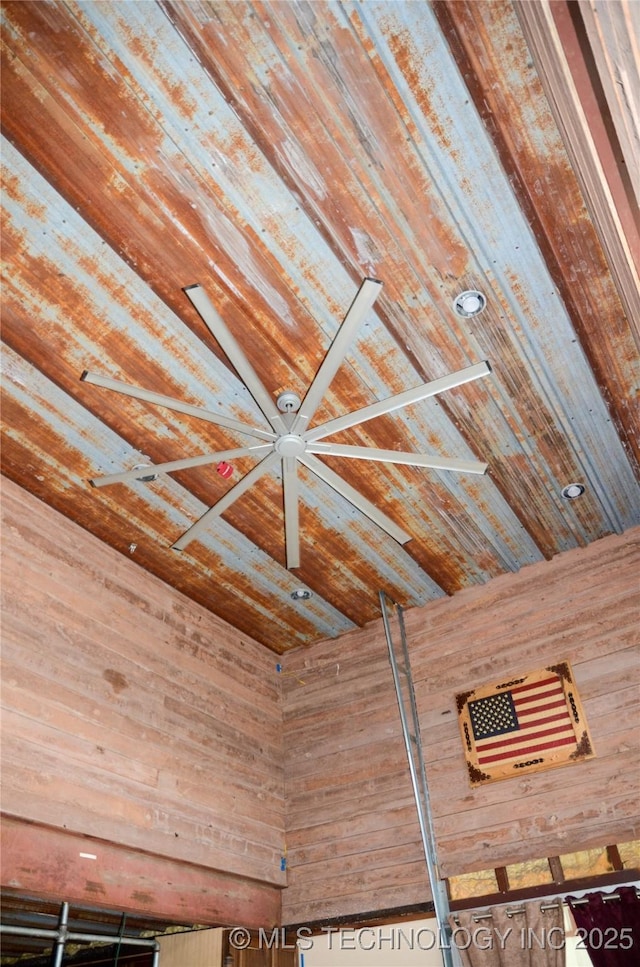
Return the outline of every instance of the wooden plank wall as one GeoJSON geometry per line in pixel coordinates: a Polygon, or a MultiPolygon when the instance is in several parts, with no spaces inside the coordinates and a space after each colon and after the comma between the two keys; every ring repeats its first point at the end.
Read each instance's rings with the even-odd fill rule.
{"type": "Polygon", "coordinates": [[[15,899],[23,895],[53,901],[59,911],[61,901],[66,900],[72,906],[106,909],[113,912],[148,916],[153,920],[186,926],[213,924],[241,924],[254,928],[279,923],[281,890],[272,885],[163,856],[137,850],[79,833],[33,823],[3,814],[0,829],[0,849],[2,895],[15,899]]]}
{"type": "MultiPolygon", "coordinates": [[[[431,792],[442,875],[446,876],[638,838],[640,754],[639,701],[640,529],[617,535],[404,614],[431,792]],[[455,707],[455,694],[560,660],[571,661],[598,757],[591,761],[473,788],[468,784],[455,707]]],[[[283,922],[294,923],[422,903],[430,897],[382,626],[377,623],[339,639],[289,653],[284,659],[285,751],[289,885],[283,896],[283,922]]]]}
{"type": "Polygon", "coordinates": [[[8,481],[3,481],[3,747],[3,811],[10,816],[84,834],[137,850],[281,887],[286,880],[280,866],[284,843],[284,820],[280,684],[275,655],[190,601],[8,481]]]}

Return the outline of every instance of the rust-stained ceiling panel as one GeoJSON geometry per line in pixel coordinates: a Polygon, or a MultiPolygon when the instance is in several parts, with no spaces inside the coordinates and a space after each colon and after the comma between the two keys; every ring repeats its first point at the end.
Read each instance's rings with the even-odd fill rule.
{"type": "MultiPolygon", "coordinates": [[[[560,114],[569,110],[526,45],[521,6],[510,2],[361,3],[133,2],[5,3],[2,8],[3,310],[3,473],[125,555],[278,653],[309,641],[338,636],[377,617],[379,588],[409,608],[638,524],[638,329],[633,319],[634,219],[614,212],[627,176],[610,193],[612,217],[602,220],[590,200],[598,194],[597,171],[586,186],[560,114]],[[364,277],[384,283],[317,411],[315,423],[324,422],[487,359],[492,375],[335,434],[335,442],[488,462],[483,476],[326,456],[323,461],[412,537],[402,546],[313,473],[300,471],[300,567],[287,570],[280,471],[265,474],[181,553],[170,546],[257,463],[253,456],[233,460],[229,479],[210,465],[163,475],[152,481],[91,488],[89,478],[248,445],[241,432],[80,381],[85,369],[269,431],[269,426],[227,357],[182,290],[200,282],[274,402],[285,389],[304,397],[364,277]],[[453,301],[465,289],[483,292],[487,309],[468,319],[454,312],[453,301]],[[580,500],[566,501],[560,491],[574,481],[586,487],[580,500]],[[291,597],[299,587],[313,592],[306,602],[291,597]]],[[[591,62],[577,40],[567,60],[591,62]]]]}

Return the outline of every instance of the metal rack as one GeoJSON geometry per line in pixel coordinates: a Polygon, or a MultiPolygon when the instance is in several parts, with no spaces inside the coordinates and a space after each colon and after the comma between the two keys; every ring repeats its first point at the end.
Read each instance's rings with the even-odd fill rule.
{"type": "Polygon", "coordinates": [[[74,930],[69,930],[69,903],[65,901],[61,904],[57,927],[53,929],[34,927],[27,927],[9,924],[0,924],[0,934],[51,940],[53,945],[51,961],[51,967],[61,967],[65,950],[65,946],[68,942],[81,943],[93,943],[124,944],[149,948],[152,952],[152,967],[159,967],[159,956],[160,946],[156,938],[144,938],[128,935],[121,931],[116,935],[82,932],[74,930]]]}

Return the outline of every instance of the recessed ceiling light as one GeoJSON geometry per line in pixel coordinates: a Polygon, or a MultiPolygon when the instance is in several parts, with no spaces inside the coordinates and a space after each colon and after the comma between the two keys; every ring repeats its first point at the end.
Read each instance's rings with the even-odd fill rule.
{"type": "Polygon", "coordinates": [[[486,297],[480,292],[476,290],[467,290],[458,295],[453,304],[456,313],[466,318],[474,316],[482,312],[486,306],[486,297]]]}
{"type": "Polygon", "coordinates": [[[584,494],[585,490],[584,485],[577,483],[571,483],[563,488],[561,492],[562,497],[569,500],[577,499],[584,494]]]}
{"type": "Polygon", "coordinates": [[[298,588],[291,593],[292,599],[297,600],[307,600],[311,598],[311,593],[309,590],[302,588],[298,588]]]}

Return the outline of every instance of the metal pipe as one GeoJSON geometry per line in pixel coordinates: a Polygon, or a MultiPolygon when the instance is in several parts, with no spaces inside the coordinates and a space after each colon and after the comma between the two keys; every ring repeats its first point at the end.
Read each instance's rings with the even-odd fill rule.
{"type": "Polygon", "coordinates": [[[61,967],[63,959],[65,946],[67,935],[69,907],[68,902],[64,901],[61,906],[55,943],[52,953],[51,961],[52,967],[61,967]]]}
{"type": "Polygon", "coordinates": [[[17,936],[32,937],[44,939],[55,939],[58,935],[57,930],[49,930],[41,928],[27,927],[22,927],[2,924],[0,927],[0,933],[17,936]]]}
{"type": "MultiPolygon", "coordinates": [[[[564,906],[574,906],[585,905],[589,903],[588,895],[586,896],[572,899],[570,904],[567,899],[559,898],[552,902],[541,904],[540,909],[542,913],[556,909],[560,909],[564,906]]],[[[525,906],[520,906],[515,908],[507,908],[505,912],[508,917],[524,914],[526,911],[525,906]]],[[[475,922],[492,919],[492,913],[490,911],[473,914],[472,919],[475,922]]],[[[615,892],[610,894],[601,893],[601,897],[603,902],[620,899],[620,894],[615,892]]],[[[459,919],[456,913],[454,916],[457,924],[459,919]]],[[[640,897],[640,891],[636,890],[636,896],[640,897]]],[[[535,902],[533,899],[527,902],[535,902]]]]}
{"type": "Polygon", "coordinates": [[[429,881],[440,938],[441,952],[445,967],[453,967],[460,962],[457,952],[451,942],[451,931],[448,919],[450,910],[445,886],[439,876],[435,835],[429,792],[420,737],[420,726],[413,686],[408,649],[401,607],[393,602],[399,625],[403,664],[399,663],[394,649],[392,632],[387,609],[387,595],[381,590],[379,596],[386,639],[410,773],[429,881]],[[407,698],[403,700],[403,689],[400,678],[401,669],[405,677],[407,698]],[[410,724],[406,706],[411,716],[410,724]]]}
{"type": "MultiPolygon", "coordinates": [[[[29,937],[43,939],[51,939],[55,941],[59,936],[59,930],[24,927],[2,924],[0,928],[0,934],[29,937]]],[[[65,931],[65,941],[116,944],[120,935],[83,933],[65,931]]],[[[127,945],[146,947],[160,946],[155,938],[145,938],[123,936],[121,941],[127,945]]]]}

